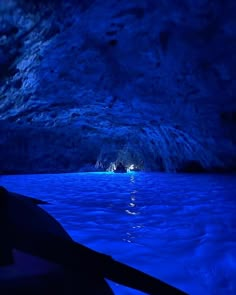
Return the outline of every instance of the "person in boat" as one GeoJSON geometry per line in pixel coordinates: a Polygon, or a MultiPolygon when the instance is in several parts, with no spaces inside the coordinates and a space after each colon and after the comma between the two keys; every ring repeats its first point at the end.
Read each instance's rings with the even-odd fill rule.
{"type": "Polygon", "coordinates": [[[127,171],[126,167],[120,162],[117,164],[115,171],[114,169],[115,174],[116,173],[126,173],[127,171]]]}
{"type": "Polygon", "coordinates": [[[114,294],[111,288],[105,280],[108,279],[120,284],[142,291],[148,294],[155,294],[184,295],[185,293],[159,280],[129,266],[114,260],[110,256],[97,252],[74,241],[57,221],[49,214],[37,205],[44,204],[46,202],[33,198],[27,197],[8,191],[4,188],[0,186],[0,229],[1,241],[0,250],[4,250],[7,258],[0,255],[0,295],[17,295],[21,294],[28,295],[32,294],[36,295],[51,294],[65,295],[70,294],[93,295],[112,295],[114,294]]]}

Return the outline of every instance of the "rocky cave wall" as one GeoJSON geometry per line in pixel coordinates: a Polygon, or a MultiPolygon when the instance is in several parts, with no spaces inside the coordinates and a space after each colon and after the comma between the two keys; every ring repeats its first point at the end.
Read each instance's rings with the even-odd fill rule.
{"type": "Polygon", "coordinates": [[[114,163],[121,162],[127,166],[133,164],[140,170],[177,171],[236,171],[236,165],[236,70],[236,22],[235,18],[236,4],[233,0],[197,1],[186,0],[178,1],[170,0],[162,1],[149,0],[131,1],[120,0],[103,1],[99,0],[81,1],[43,1],[5,0],[0,5],[0,172],[5,173],[24,173],[107,170],[114,163]]]}

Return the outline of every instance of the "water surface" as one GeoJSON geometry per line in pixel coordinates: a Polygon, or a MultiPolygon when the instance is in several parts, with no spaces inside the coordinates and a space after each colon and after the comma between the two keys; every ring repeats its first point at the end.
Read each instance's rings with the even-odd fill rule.
{"type": "MultiPolygon", "coordinates": [[[[60,221],[75,240],[96,250],[112,255],[116,259],[128,264],[157,277],[193,295],[206,294],[212,295],[217,294],[236,294],[236,177],[220,175],[199,175],[152,173],[131,173],[125,174],[103,173],[76,173],[72,174],[40,175],[0,176],[0,185],[4,185],[7,189],[46,200],[53,204],[43,207],[60,221]]],[[[137,295],[143,293],[110,283],[117,295],[137,295]]]]}

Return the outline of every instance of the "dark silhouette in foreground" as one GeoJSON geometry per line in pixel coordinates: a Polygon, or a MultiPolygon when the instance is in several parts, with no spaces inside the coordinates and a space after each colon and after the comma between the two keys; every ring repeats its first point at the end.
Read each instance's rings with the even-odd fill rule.
{"type": "Polygon", "coordinates": [[[127,171],[126,167],[120,162],[121,163],[117,163],[119,164],[117,165],[115,170],[113,171],[116,173],[126,173],[127,171]]]}
{"type": "Polygon", "coordinates": [[[36,295],[41,294],[57,294],[110,295],[114,294],[110,287],[104,279],[108,279],[118,283],[144,292],[148,294],[187,294],[163,282],[140,271],[112,259],[112,257],[102,254],[73,241],[60,224],[44,210],[37,205],[46,203],[45,202],[7,191],[4,187],[0,187],[0,231],[1,235],[0,254],[0,294],[5,295],[32,294],[36,295]],[[13,271],[9,272],[10,267],[13,271]]]}

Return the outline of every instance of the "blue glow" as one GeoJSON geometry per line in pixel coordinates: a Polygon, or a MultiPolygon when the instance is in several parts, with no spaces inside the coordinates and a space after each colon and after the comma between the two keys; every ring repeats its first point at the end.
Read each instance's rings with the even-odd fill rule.
{"type": "MultiPolygon", "coordinates": [[[[236,294],[236,215],[236,176],[208,175],[194,175],[150,173],[128,173],[124,174],[106,173],[73,173],[75,174],[0,176],[0,183],[10,190],[47,200],[53,204],[43,207],[61,222],[75,240],[92,248],[111,255],[116,259],[138,268],[155,276],[193,295],[206,294],[236,294]]],[[[112,287],[118,295],[137,295],[142,293],[111,283],[112,287]]]]}

